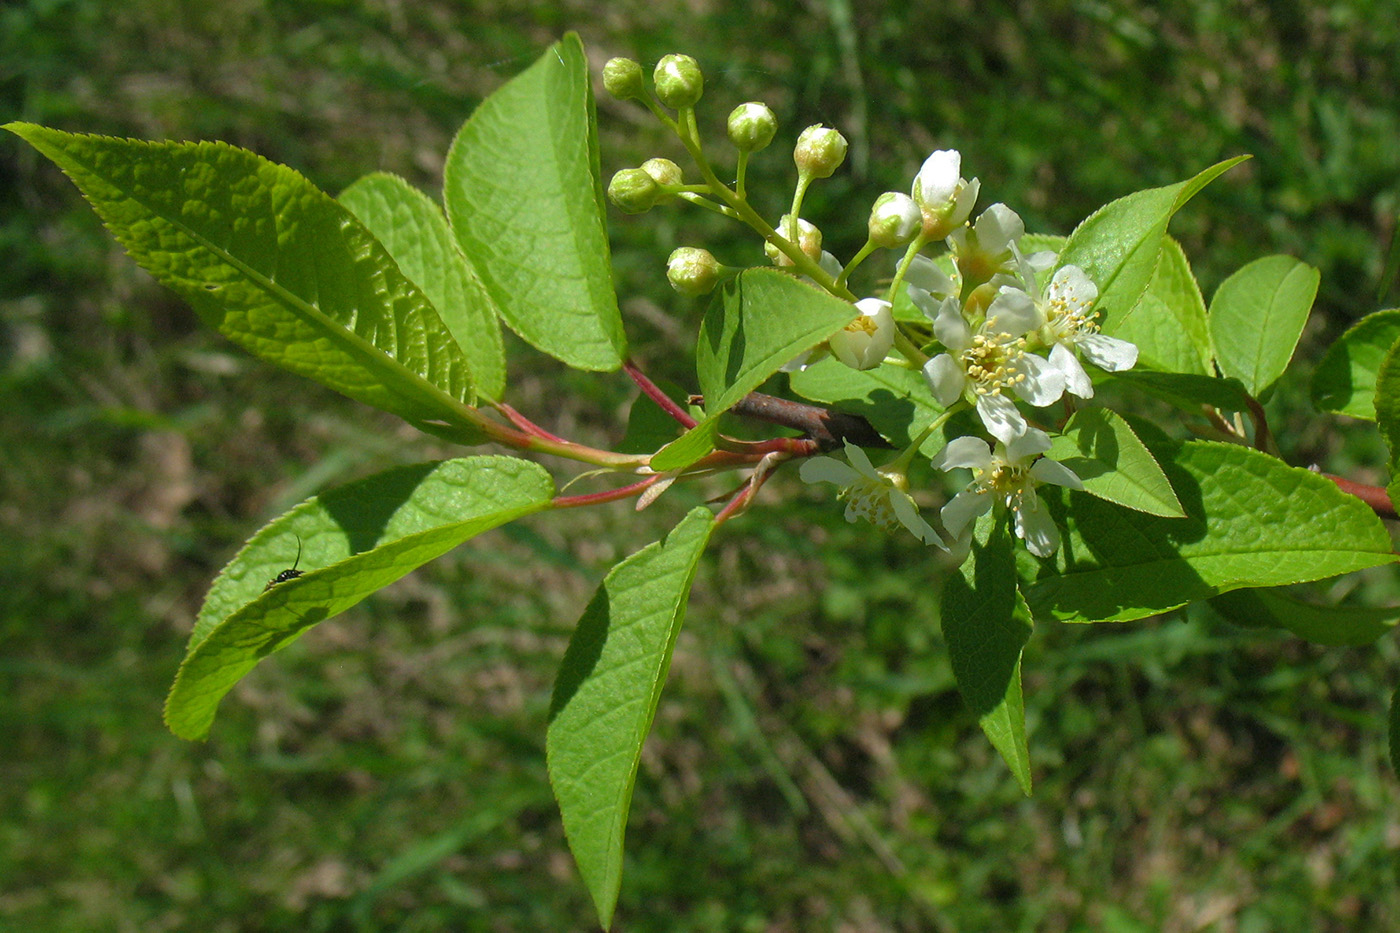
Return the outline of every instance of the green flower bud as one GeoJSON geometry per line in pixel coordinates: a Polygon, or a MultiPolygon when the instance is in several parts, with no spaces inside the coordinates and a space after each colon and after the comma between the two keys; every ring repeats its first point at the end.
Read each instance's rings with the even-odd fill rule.
{"type": "Polygon", "coordinates": [[[653,79],[658,98],[667,106],[677,110],[692,107],[699,101],[703,92],[703,74],[693,57],[681,54],[668,54],[659,61],[654,70],[653,79]]]}
{"type": "Polygon", "coordinates": [[[881,248],[896,248],[908,245],[922,228],[922,211],[913,198],[900,192],[886,192],[877,198],[868,221],[869,238],[874,245],[881,248]]]}
{"type": "MultiPolygon", "coordinates": [[[[822,255],[822,234],[818,228],[807,220],[799,219],[797,243],[802,252],[814,261],[820,262],[822,255]]],[[[792,260],[772,243],[765,243],[765,253],[774,264],[780,267],[788,267],[793,265],[792,260]]],[[[789,234],[790,215],[783,215],[776,228],[778,233],[786,238],[789,234]]]]}
{"type": "Polygon", "coordinates": [[[794,152],[794,160],[801,175],[812,178],[829,178],[843,162],[848,148],[847,141],[839,131],[819,125],[809,126],[800,134],[794,152]]]}
{"type": "Polygon", "coordinates": [[[667,270],[667,278],[673,288],[680,293],[693,296],[708,294],[722,278],[724,268],[709,251],[701,248],[682,247],[673,251],[668,259],[667,270]]]}
{"type": "Polygon", "coordinates": [[[661,199],[664,193],[653,177],[641,168],[619,170],[612,178],[608,187],[608,197],[623,213],[634,214],[647,212],[661,199]]]}
{"type": "Polygon", "coordinates": [[[642,164],[641,169],[651,176],[659,185],[668,186],[674,186],[683,184],[683,173],[681,168],[671,160],[663,158],[652,158],[642,164]]]}
{"type": "Polygon", "coordinates": [[[641,97],[645,93],[644,76],[640,64],[633,60],[618,57],[608,60],[603,69],[603,84],[608,93],[620,100],[627,100],[641,97]]]}
{"type": "Polygon", "coordinates": [[[776,132],[777,122],[772,110],[766,105],[760,102],[748,102],[736,107],[728,117],[727,130],[730,141],[741,152],[753,153],[762,150],[770,144],[776,132]]]}

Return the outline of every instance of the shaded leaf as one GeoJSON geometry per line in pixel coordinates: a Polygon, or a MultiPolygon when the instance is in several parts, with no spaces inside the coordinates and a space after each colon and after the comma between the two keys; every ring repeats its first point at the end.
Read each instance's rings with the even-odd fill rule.
{"type": "Polygon", "coordinates": [[[1375,388],[1381,364],[1386,354],[1400,337],[1400,309],[1386,309],[1366,316],[1350,328],[1329,347],[1313,374],[1311,386],[1312,401],[1320,410],[1334,412],[1365,420],[1375,421],[1375,388]]]}
{"type": "Polygon", "coordinates": [[[1295,598],[1282,589],[1240,589],[1210,599],[1211,606],[1232,622],[1247,627],[1270,627],[1284,629],[1305,640],[1326,646],[1352,646],[1369,644],[1393,630],[1400,618],[1400,609],[1320,605],[1295,598]]]}
{"type": "MultiPolygon", "coordinates": [[[[1035,616],[1077,622],[1122,621],[1145,617],[1240,587],[1276,586],[1324,578],[1394,561],[1387,529],[1367,506],[1315,472],[1288,466],[1267,455],[1235,445],[1197,441],[1177,446],[1149,444],[1188,515],[1184,518],[1163,518],[1124,508],[1081,493],[1069,493],[1062,515],[1069,528],[1062,550],[1053,562],[1042,563],[1039,577],[1024,590],[1035,616]]],[[[1048,501],[1057,494],[1043,486],[1048,501]]]]}

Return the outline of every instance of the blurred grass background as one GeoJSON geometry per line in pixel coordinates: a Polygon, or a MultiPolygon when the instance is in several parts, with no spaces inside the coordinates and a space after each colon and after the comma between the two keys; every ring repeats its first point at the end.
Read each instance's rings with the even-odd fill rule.
{"type": "MultiPolygon", "coordinates": [[[[0,143],[0,676],[0,928],[19,930],[589,930],[592,914],[561,837],[542,762],[549,686],[572,624],[601,572],[682,514],[665,499],[637,520],[623,504],[497,531],[394,586],[265,663],[227,700],[208,744],[186,745],[164,732],[158,713],[204,587],[257,526],[313,492],[394,464],[459,452],[235,351],[125,258],[60,172],[12,137],[0,143]]],[[[703,568],[636,790],[618,930],[1350,930],[1400,928],[1400,818],[1384,749],[1383,708],[1400,666],[1395,642],[1339,651],[1226,625],[1205,610],[1118,627],[1040,626],[1024,665],[1038,793],[1026,801],[959,702],[939,641],[934,574],[908,544],[847,525],[823,494],[791,480],[770,485],[764,508],[726,528],[703,568]]],[[[368,170],[392,170],[435,192],[448,141],[473,106],[569,28],[582,32],[596,71],[608,57],[688,52],[707,70],[704,123],[717,135],[731,106],[764,98],[784,127],[750,179],[775,216],[789,195],[788,145],[804,125],[836,124],[852,139],[850,170],[813,190],[809,212],[840,256],[862,242],[865,206],[880,190],[903,190],[930,149],[957,146],[985,195],[1019,209],[1032,229],[1063,234],[1099,204],[1245,151],[1255,157],[1200,194],[1173,224],[1207,291],[1249,259],[1283,251],[1322,268],[1322,293],[1301,357],[1377,307],[1376,288],[1400,199],[1400,22],[1393,0],[1327,3],[1107,0],[914,4],[819,2],[592,3],[196,0],[36,0],[0,6],[0,117],[132,137],[225,139],[297,168],[334,193],[368,170]]],[[[690,385],[683,352],[700,307],[667,290],[660,263],[674,245],[707,245],[728,262],[759,262],[758,248],[697,211],[613,219],[616,268],[636,354],[655,375],[690,385]]],[[[619,436],[631,394],[624,378],[570,375],[516,344],[511,402],[555,431],[608,444],[619,436]]],[[[1275,428],[1290,458],[1377,482],[1383,460],[1371,427],[1308,416],[1304,365],[1279,392],[1275,428]]],[[[637,108],[600,100],[604,174],[677,149],[637,108]]]]}

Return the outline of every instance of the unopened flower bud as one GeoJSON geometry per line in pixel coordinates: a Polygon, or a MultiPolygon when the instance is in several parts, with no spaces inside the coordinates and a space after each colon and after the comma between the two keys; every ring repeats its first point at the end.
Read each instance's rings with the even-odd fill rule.
{"type": "Polygon", "coordinates": [[[672,160],[657,157],[648,160],[641,165],[641,169],[653,178],[659,185],[668,186],[675,186],[683,184],[683,173],[681,168],[672,160]]]}
{"type": "Polygon", "coordinates": [[[828,345],[831,352],[840,362],[855,370],[870,370],[881,364],[893,345],[895,337],[895,323],[890,303],[876,298],[866,298],[856,302],[856,308],[862,313],[855,320],[829,338],[828,345]]]}
{"type": "Polygon", "coordinates": [[[612,178],[608,187],[608,197],[621,210],[625,213],[633,214],[642,213],[652,208],[660,200],[664,193],[653,177],[641,168],[619,170],[612,178]]]}
{"type": "Polygon", "coordinates": [[[922,227],[922,213],[917,203],[909,196],[899,192],[886,192],[877,198],[868,221],[869,239],[875,246],[883,248],[896,248],[908,245],[922,227]]]}
{"type": "Polygon", "coordinates": [[[776,117],[768,106],[760,102],[748,102],[736,107],[729,116],[727,126],[728,137],[733,145],[741,152],[752,153],[762,150],[770,144],[775,135],[777,127],[776,117]]]}
{"type": "MultiPolygon", "coordinates": [[[[812,223],[803,219],[798,219],[796,243],[804,254],[818,263],[822,258],[822,235],[819,229],[812,223]]],[[[765,243],[765,252],[771,262],[780,267],[788,267],[793,265],[792,260],[772,243],[765,243]]],[[[786,238],[790,238],[791,215],[783,215],[777,227],[777,232],[786,238]]]]}
{"type": "Polygon", "coordinates": [[[829,178],[843,162],[848,148],[847,141],[838,130],[818,125],[809,126],[800,135],[794,150],[794,160],[801,175],[812,178],[829,178]]]}
{"type": "Polygon", "coordinates": [[[699,101],[703,92],[703,75],[696,61],[691,56],[680,54],[668,54],[660,59],[654,70],[653,79],[658,98],[667,106],[677,110],[692,107],[699,101]]]}
{"type": "Polygon", "coordinates": [[[667,270],[667,278],[673,288],[683,294],[697,296],[709,293],[722,278],[723,267],[709,251],[701,248],[682,247],[673,251],[668,259],[667,270]]]}
{"type": "Polygon", "coordinates": [[[603,68],[603,84],[608,93],[620,100],[627,100],[641,97],[645,91],[643,71],[640,64],[633,60],[619,57],[610,59],[603,68]]]}
{"type": "Polygon", "coordinates": [[[960,176],[961,156],[957,150],[939,150],[931,154],[924,162],[912,186],[912,196],[922,210],[925,238],[932,241],[942,240],[965,223],[973,208],[980,188],[978,179],[968,181],[960,176]]]}

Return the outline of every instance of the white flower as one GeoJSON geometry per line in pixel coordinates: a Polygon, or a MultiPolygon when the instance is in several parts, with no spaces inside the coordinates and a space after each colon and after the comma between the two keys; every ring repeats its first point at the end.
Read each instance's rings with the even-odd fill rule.
{"type": "Polygon", "coordinates": [[[828,343],[831,353],[846,366],[858,370],[873,369],[881,364],[892,347],[895,337],[895,324],[891,303],[875,298],[865,298],[856,302],[855,306],[862,314],[843,329],[830,337],[828,343]]]}
{"type": "Polygon", "coordinates": [[[799,471],[801,478],[808,483],[829,482],[842,487],[837,496],[847,502],[845,517],[850,522],[863,519],[888,531],[900,524],[922,542],[948,550],[940,536],[920,515],[917,506],[907,492],[907,478],[902,471],[883,472],[874,467],[863,450],[847,442],[845,448],[849,464],[829,457],[815,457],[804,462],[799,471]]]}
{"type": "Polygon", "coordinates": [[[959,292],[958,284],[933,260],[919,253],[912,258],[905,273],[904,279],[906,291],[912,303],[930,319],[935,319],[941,304],[945,299],[957,296],[959,292]]]}
{"type": "Polygon", "coordinates": [[[964,224],[974,205],[980,188],[979,179],[968,181],[960,176],[961,156],[957,150],[940,150],[934,152],[925,160],[913,183],[911,193],[923,212],[925,229],[931,240],[943,239],[950,232],[964,224]]]}
{"type": "Polygon", "coordinates": [[[1061,463],[1039,456],[1052,446],[1048,434],[1030,427],[1024,434],[1007,444],[998,443],[995,448],[978,438],[967,436],[954,439],[933,458],[932,463],[937,469],[971,468],[974,472],[973,481],[942,508],[941,517],[949,533],[960,543],[969,534],[974,521],[998,503],[1013,510],[1015,534],[1024,540],[1029,550],[1038,557],[1049,557],[1059,548],[1060,532],[1034,489],[1038,483],[1049,483],[1075,489],[1083,489],[1081,480],[1061,463]]]}
{"type": "Polygon", "coordinates": [[[1020,256],[1015,247],[1025,231],[1024,223],[1017,213],[999,201],[983,211],[971,227],[961,227],[951,232],[948,238],[949,245],[956,257],[958,267],[974,282],[985,282],[997,274],[1015,271],[1020,256]]]}
{"type": "Polygon", "coordinates": [[[1093,397],[1093,385],[1075,355],[1076,350],[1097,367],[1112,372],[1124,371],[1135,365],[1138,355],[1137,347],[1129,341],[1099,334],[1099,325],[1091,309],[1098,296],[1097,286],[1077,265],[1066,265],[1056,271],[1036,304],[1042,319],[1037,331],[1040,340],[1051,347],[1050,363],[1066,377],[1067,391],[1081,398],[1093,397]]]}
{"type": "Polygon", "coordinates": [[[1010,389],[1035,407],[1047,406],[1061,397],[1066,386],[1063,374],[1044,359],[1027,352],[1025,334],[1038,323],[1038,313],[1030,296],[1018,289],[1003,286],[988,308],[986,318],[976,332],[968,324],[955,297],[943,300],[933,323],[935,336],[949,351],[928,361],[922,369],[936,400],[946,408],[969,392],[988,432],[1006,444],[1026,432],[1028,425],[1008,395],[1010,389]]]}

